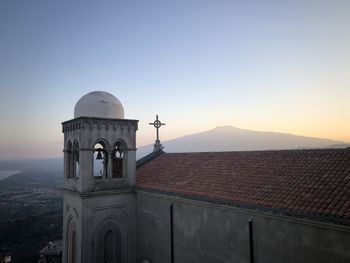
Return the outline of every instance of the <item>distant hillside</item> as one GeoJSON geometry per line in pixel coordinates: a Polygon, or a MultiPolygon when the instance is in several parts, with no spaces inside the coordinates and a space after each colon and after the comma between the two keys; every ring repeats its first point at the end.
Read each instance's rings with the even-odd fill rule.
{"type": "Polygon", "coordinates": [[[29,171],[33,172],[34,171],[63,171],[63,158],[50,158],[52,159],[48,159],[18,160],[0,160],[0,170],[19,170],[28,172],[29,171]]]}
{"type": "MultiPolygon", "coordinates": [[[[300,136],[285,133],[256,131],[237,128],[230,126],[221,126],[208,131],[181,137],[171,140],[162,142],[165,152],[191,152],[214,151],[240,151],[263,150],[286,149],[322,148],[337,148],[350,147],[349,143],[334,140],[300,136]]],[[[153,150],[153,145],[147,145],[138,148],[137,154],[137,158],[141,158],[149,153],[153,150]]]]}

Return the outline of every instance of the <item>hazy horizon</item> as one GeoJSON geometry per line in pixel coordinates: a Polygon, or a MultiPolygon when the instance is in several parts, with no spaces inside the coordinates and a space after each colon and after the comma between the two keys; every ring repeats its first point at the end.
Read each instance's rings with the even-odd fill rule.
{"type": "MultiPolygon", "coordinates": [[[[172,143],[172,147],[169,148],[173,149],[174,144],[177,140],[182,139],[188,137],[196,136],[200,136],[203,134],[213,132],[219,130],[228,129],[229,131],[236,130],[251,133],[270,133],[277,136],[293,136],[301,138],[313,139],[320,140],[329,141],[333,141],[324,145],[327,146],[333,146],[337,144],[350,144],[350,141],[342,141],[336,140],[329,138],[322,138],[306,136],[289,133],[284,133],[273,131],[261,131],[251,130],[230,125],[223,125],[221,126],[217,126],[207,130],[201,131],[197,133],[185,134],[175,138],[171,138],[167,140],[162,140],[161,142],[165,147],[165,151],[169,151],[168,143],[172,143]]],[[[52,160],[61,159],[63,158],[63,154],[61,150],[58,151],[62,153],[54,157],[42,157],[32,158],[28,157],[9,159],[0,159],[0,165],[2,161],[3,162],[8,162],[25,161],[23,162],[29,161],[52,160]]],[[[152,153],[154,141],[151,142],[143,145],[138,145],[137,148],[138,152],[137,153],[138,159],[148,153],[152,153]],[[141,149],[141,155],[139,153],[141,149]]],[[[193,145],[195,152],[199,146],[193,145]]],[[[227,145],[234,143],[232,141],[228,140],[227,145]]],[[[224,138],[222,136],[218,138],[220,141],[224,138]]],[[[304,148],[310,148],[310,146],[305,145],[304,148]]],[[[239,151],[243,149],[241,149],[230,149],[239,151]]],[[[191,143],[188,143],[189,147],[187,149],[191,147],[191,143]]],[[[271,149],[263,149],[268,150],[273,149],[271,144],[271,149]]],[[[211,151],[209,146],[207,151],[211,151]]],[[[284,148],[275,148],[278,149],[286,149],[284,148]]],[[[295,147],[289,149],[297,149],[295,147]]],[[[225,149],[221,149],[221,151],[225,151],[225,149]]],[[[214,138],[209,139],[214,141],[214,138]]],[[[322,149],[324,146],[320,146],[322,149]]],[[[213,143],[216,144],[215,140],[213,143]]],[[[173,152],[172,150],[169,152],[173,152]]],[[[14,166],[10,166],[13,168],[14,166]]]]}
{"type": "Polygon", "coordinates": [[[350,142],[350,80],[348,76],[350,69],[350,1],[337,0],[331,1],[283,1],[197,0],[163,1],[159,0],[143,1],[46,1],[0,0],[0,135],[0,159],[37,159],[63,156],[63,135],[61,131],[61,122],[72,119],[75,104],[84,94],[96,90],[104,90],[116,96],[124,106],[126,118],[139,119],[138,146],[154,143],[155,129],[148,125],[158,113],[160,121],[167,123],[160,131],[160,139],[164,141],[226,125],[261,131],[270,131],[350,142]]]}

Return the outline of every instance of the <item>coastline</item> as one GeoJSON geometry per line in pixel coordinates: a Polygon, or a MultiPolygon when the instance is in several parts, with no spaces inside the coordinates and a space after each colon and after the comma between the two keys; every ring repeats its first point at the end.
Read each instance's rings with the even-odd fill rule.
{"type": "Polygon", "coordinates": [[[13,175],[17,174],[21,172],[20,170],[0,170],[0,181],[1,181],[13,175]]]}

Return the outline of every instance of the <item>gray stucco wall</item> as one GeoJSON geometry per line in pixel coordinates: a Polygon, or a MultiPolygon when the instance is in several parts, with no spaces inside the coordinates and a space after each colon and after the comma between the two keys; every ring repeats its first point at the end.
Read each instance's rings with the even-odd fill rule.
{"type": "Polygon", "coordinates": [[[138,263],[147,258],[154,263],[163,263],[170,262],[170,204],[174,203],[174,257],[176,263],[211,263],[215,262],[224,263],[232,262],[243,263],[250,262],[249,249],[249,229],[248,222],[251,217],[253,222],[254,257],[256,263],[293,262],[334,262],[341,263],[350,262],[350,227],[339,226],[314,222],[282,216],[276,216],[254,212],[247,210],[214,205],[201,202],[166,196],[142,191],[138,191],[137,196],[137,253],[138,263]]]}

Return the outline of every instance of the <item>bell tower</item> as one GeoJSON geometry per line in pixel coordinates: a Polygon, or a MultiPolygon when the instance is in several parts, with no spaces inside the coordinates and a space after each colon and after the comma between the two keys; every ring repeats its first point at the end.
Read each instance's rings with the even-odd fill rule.
{"type": "Polygon", "coordinates": [[[123,106],[116,97],[106,92],[96,91],[84,95],[77,103],[74,110],[74,119],[62,123],[62,131],[64,135],[64,174],[63,249],[63,263],[114,262],[122,263],[127,262],[135,262],[136,232],[135,233],[136,213],[135,191],[134,193],[136,170],[136,133],[138,126],[138,121],[125,119],[123,106]]]}

